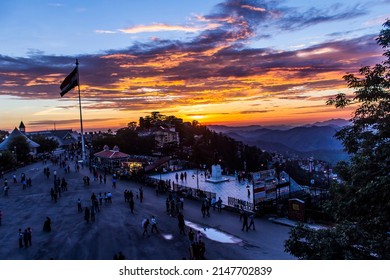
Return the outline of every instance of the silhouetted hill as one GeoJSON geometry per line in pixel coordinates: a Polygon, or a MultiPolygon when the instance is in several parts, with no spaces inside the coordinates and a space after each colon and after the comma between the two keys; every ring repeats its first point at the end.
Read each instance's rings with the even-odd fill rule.
{"type": "Polygon", "coordinates": [[[338,119],[320,123],[318,126],[306,126],[296,127],[285,130],[276,130],[265,127],[258,126],[242,127],[238,127],[218,126],[215,130],[215,126],[209,127],[210,129],[227,135],[236,140],[241,141],[246,144],[256,146],[264,150],[272,152],[278,152],[290,156],[307,157],[312,156],[315,158],[325,160],[334,163],[338,161],[348,159],[347,155],[343,150],[341,142],[334,137],[335,133],[341,128],[337,124],[346,124],[345,120],[338,119]]]}
{"type": "Polygon", "coordinates": [[[222,133],[238,131],[252,131],[265,129],[270,130],[280,130],[285,131],[283,130],[288,130],[294,127],[295,126],[283,125],[262,126],[260,125],[240,126],[235,126],[215,125],[211,125],[207,126],[209,129],[218,133],[220,132],[222,133]]]}
{"type": "Polygon", "coordinates": [[[343,119],[339,118],[337,119],[331,119],[326,121],[318,122],[314,123],[314,124],[308,126],[329,126],[333,127],[340,128],[347,126],[351,124],[350,121],[343,119]]]}
{"type": "Polygon", "coordinates": [[[285,131],[281,131],[277,130],[266,133],[261,135],[264,141],[275,143],[279,143],[291,148],[297,151],[304,152],[316,150],[341,150],[342,146],[340,142],[333,135],[338,131],[334,128],[329,126],[312,126],[310,127],[298,127],[285,131]]]}

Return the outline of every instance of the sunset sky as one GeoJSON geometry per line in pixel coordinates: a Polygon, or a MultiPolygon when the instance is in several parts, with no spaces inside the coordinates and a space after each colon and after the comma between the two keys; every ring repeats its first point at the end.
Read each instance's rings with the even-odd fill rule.
{"type": "Polygon", "coordinates": [[[340,110],[325,105],[326,99],[340,92],[351,93],[342,78],[345,73],[357,73],[361,66],[372,65],[383,60],[382,50],[374,41],[386,19],[390,17],[390,0],[309,1],[305,0],[267,1],[243,0],[176,0],[57,1],[0,0],[0,111],[0,130],[11,130],[23,120],[28,131],[67,128],[79,130],[78,92],[74,89],[61,98],[59,86],[63,80],[73,69],[78,57],[84,125],[85,130],[102,129],[117,129],[154,111],[182,118],[186,121],[197,120],[203,124],[245,125],[302,124],[334,118],[351,118],[351,108],[340,110]]]}

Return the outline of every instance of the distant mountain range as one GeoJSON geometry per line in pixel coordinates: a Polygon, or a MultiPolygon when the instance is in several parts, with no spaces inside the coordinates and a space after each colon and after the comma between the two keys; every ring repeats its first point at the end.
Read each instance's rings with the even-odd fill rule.
{"type": "Polygon", "coordinates": [[[239,127],[233,127],[217,125],[213,126],[207,126],[210,130],[227,135],[236,140],[252,146],[256,146],[264,150],[271,152],[277,152],[291,157],[295,156],[302,157],[308,157],[313,156],[314,158],[328,161],[334,164],[338,161],[348,159],[348,155],[343,150],[341,142],[334,137],[335,133],[341,128],[350,124],[347,120],[341,119],[333,119],[327,121],[315,123],[297,127],[284,125],[280,126],[259,126],[255,125],[239,127]]]}

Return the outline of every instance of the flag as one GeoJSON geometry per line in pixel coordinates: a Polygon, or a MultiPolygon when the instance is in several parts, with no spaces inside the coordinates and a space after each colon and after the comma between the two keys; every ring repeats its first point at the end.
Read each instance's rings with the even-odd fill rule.
{"type": "Polygon", "coordinates": [[[76,66],[72,72],[67,76],[61,84],[60,88],[61,90],[61,94],[60,92],[61,97],[67,93],[69,91],[78,85],[79,83],[78,67],[76,66]]]}

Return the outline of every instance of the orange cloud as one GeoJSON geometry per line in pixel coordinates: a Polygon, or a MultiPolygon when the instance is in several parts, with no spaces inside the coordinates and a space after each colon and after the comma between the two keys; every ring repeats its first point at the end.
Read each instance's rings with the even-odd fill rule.
{"type": "Polygon", "coordinates": [[[264,8],[251,6],[249,5],[241,5],[242,8],[248,9],[254,11],[260,12],[264,12],[267,10],[264,8]]]}

